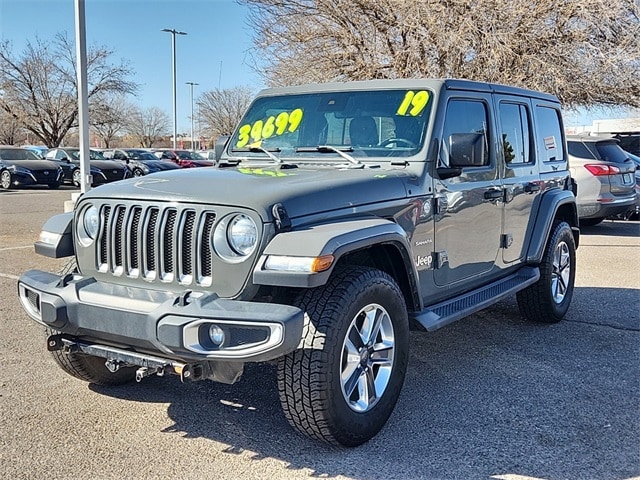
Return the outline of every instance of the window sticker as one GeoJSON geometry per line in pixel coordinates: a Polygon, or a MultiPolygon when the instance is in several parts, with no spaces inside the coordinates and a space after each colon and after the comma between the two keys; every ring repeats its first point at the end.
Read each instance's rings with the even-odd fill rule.
{"type": "Polygon", "coordinates": [[[555,137],[553,136],[549,136],[544,138],[544,142],[546,150],[551,150],[556,149],[556,144],[555,137]]]}
{"type": "Polygon", "coordinates": [[[412,91],[407,91],[404,98],[397,111],[396,114],[400,116],[417,116],[422,113],[429,100],[429,94],[426,90],[416,92],[412,91]]]}
{"type": "Polygon", "coordinates": [[[258,120],[250,124],[243,125],[239,128],[238,135],[237,148],[245,147],[250,142],[258,144],[263,140],[267,139],[275,135],[278,136],[287,133],[294,133],[299,127],[304,115],[303,110],[299,108],[289,112],[284,111],[275,116],[270,116],[265,120],[258,120]]]}

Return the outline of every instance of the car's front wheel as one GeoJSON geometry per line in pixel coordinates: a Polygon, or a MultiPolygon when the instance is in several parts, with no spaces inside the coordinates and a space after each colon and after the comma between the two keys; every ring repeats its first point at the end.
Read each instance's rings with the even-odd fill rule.
{"type": "Polygon", "coordinates": [[[356,446],[368,441],[380,431],[393,411],[403,384],[408,361],[408,320],[404,298],[395,280],[384,272],[369,267],[353,267],[335,274],[325,286],[305,292],[295,303],[304,310],[306,323],[301,348],[282,358],[278,366],[278,385],[281,404],[288,421],[297,429],[308,436],[337,445],[356,446]]]}
{"type": "Polygon", "coordinates": [[[560,321],[567,312],[573,295],[575,276],[575,261],[576,247],[571,227],[565,222],[556,222],[553,227],[545,249],[544,255],[540,267],[540,279],[534,284],[517,293],[517,300],[520,312],[526,318],[530,320],[547,323],[554,323],[560,321]]]}
{"type": "Polygon", "coordinates": [[[10,172],[6,170],[5,170],[1,172],[0,177],[0,186],[4,189],[8,189],[12,187],[12,177],[10,172]]]}
{"type": "MultiPolygon", "coordinates": [[[[78,379],[91,383],[101,385],[120,385],[135,380],[136,367],[122,367],[115,372],[109,371],[105,364],[105,359],[81,353],[74,352],[66,353],[60,350],[56,350],[50,352],[57,365],[66,373],[78,379]]],[[[65,275],[69,273],[77,272],[77,268],[75,258],[65,265],[60,274],[65,275]]],[[[49,336],[61,333],[48,327],[45,330],[45,336],[49,336]]]]}

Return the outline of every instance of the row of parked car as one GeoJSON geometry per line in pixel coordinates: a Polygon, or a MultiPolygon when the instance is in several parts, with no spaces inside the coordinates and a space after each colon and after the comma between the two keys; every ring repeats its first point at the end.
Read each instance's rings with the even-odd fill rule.
{"type": "MultiPolygon", "coordinates": [[[[616,139],[594,136],[567,136],[567,143],[572,175],[578,186],[577,206],[581,225],[592,226],[612,217],[638,219],[640,208],[640,157],[623,150],[616,139]]],[[[134,176],[141,176],[171,169],[214,166],[213,151],[194,152],[186,150],[118,148],[114,149],[91,149],[89,154],[93,186],[134,176]]],[[[0,147],[0,186],[4,189],[22,185],[46,184],[51,188],[56,188],[65,181],[79,186],[81,182],[79,148],[55,148],[36,153],[27,149],[15,147],[0,147]]]]}
{"type": "MultiPolygon", "coordinates": [[[[43,149],[39,147],[23,147],[3,146],[0,150],[0,187],[7,189],[20,186],[39,185],[47,185],[51,188],[57,188],[64,183],[70,183],[76,186],[81,185],[80,152],[79,148],[61,148],[43,149]]],[[[171,169],[212,166],[216,163],[197,152],[185,150],[157,149],[152,150],[142,149],[125,148],[121,149],[89,149],[90,168],[94,186],[135,176],[140,176],[171,169]]],[[[210,155],[205,150],[204,155],[210,155]]]]}

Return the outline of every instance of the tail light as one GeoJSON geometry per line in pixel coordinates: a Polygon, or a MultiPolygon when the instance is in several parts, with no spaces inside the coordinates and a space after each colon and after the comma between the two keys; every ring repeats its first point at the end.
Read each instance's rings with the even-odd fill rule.
{"type": "Polygon", "coordinates": [[[620,173],[620,169],[618,167],[605,164],[587,164],[583,166],[593,175],[596,176],[606,176],[615,175],[620,173]]]}

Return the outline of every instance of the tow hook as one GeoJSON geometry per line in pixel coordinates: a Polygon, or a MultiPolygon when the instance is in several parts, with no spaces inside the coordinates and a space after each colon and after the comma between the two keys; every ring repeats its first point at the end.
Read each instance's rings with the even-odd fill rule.
{"type": "Polygon", "coordinates": [[[121,367],[125,365],[124,362],[118,360],[112,359],[108,359],[105,363],[106,368],[112,373],[116,373],[121,367]]]}
{"type": "Polygon", "coordinates": [[[164,368],[160,367],[142,367],[136,370],[136,382],[140,382],[146,377],[153,375],[164,376],[164,368]]]}

